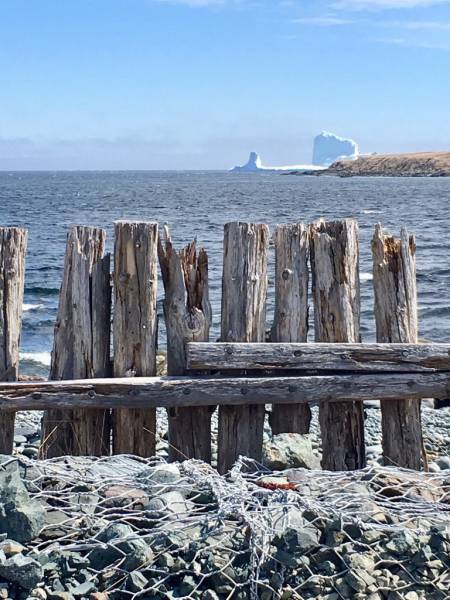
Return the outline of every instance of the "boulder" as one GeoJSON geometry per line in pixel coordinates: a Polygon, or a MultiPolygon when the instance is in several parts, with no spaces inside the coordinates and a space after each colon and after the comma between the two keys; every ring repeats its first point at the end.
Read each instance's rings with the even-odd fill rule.
{"type": "MultiPolygon", "coordinates": [[[[20,477],[17,461],[13,461],[6,465],[2,464],[0,467],[0,533],[6,533],[10,539],[20,542],[27,542],[37,537],[44,526],[46,513],[44,509],[40,503],[30,498],[29,494],[20,477]]],[[[12,457],[8,457],[10,461],[12,457]]]]}
{"type": "Polygon", "coordinates": [[[17,584],[20,587],[26,590],[31,590],[42,580],[43,572],[42,566],[35,560],[20,554],[15,554],[0,564],[0,580],[17,584]]]}
{"type": "Polygon", "coordinates": [[[310,436],[293,433],[284,433],[275,435],[263,445],[263,464],[271,470],[283,470],[293,468],[320,469],[320,460],[318,455],[314,453],[310,436]]]}

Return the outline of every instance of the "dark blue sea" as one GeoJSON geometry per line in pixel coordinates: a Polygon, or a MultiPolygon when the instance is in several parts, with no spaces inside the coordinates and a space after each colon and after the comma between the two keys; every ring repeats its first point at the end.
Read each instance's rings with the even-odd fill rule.
{"type": "MultiPolygon", "coordinates": [[[[417,251],[420,336],[435,341],[450,341],[450,179],[297,177],[271,173],[237,174],[217,172],[0,172],[0,226],[25,226],[29,231],[21,361],[21,372],[46,375],[48,370],[67,231],[72,223],[106,227],[111,250],[113,221],[119,219],[141,219],[168,222],[174,243],[180,246],[196,238],[209,252],[211,295],[214,318],[213,336],[217,336],[219,329],[223,225],[228,221],[238,220],[268,223],[271,227],[284,222],[310,222],[321,217],[331,220],[352,217],[359,221],[360,229],[362,308],[361,325],[363,341],[374,340],[374,329],[370,242],[375,224],[380,221],[389,232],[397,235],[404,225],[417,236],[417,251]]],[[[270,323],[272,298],[270,294],[268,318],[270,323]]],[[[273,259],[270,268],[270,278],[273,283],[273,259]]],[[[162,282],[158,293],[162,295],[162,282]]]]}

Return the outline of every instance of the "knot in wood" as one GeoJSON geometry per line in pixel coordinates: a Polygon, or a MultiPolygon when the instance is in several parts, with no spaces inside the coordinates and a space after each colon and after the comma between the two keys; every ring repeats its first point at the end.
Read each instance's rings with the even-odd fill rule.
{"type": "Polygon", "coordinates": [[[40,400],[42,398],[42,394],[39,392],[35,392],[32,394],[32,398],[35,400],[40,400]]]}
{"type": "Polygon", "coordinates": [[[293,393],[297,391],[297,386],[292,384],[288,386],[288,389],[289,393],[293,393]]]}
{"type": "Polygon", "coordinates": [[[130,274],[125,272],[122,272],[119,277],[119,281],[121,284],[125,284],[129,281],[130,277],[130,274]]]}
{"type": "Polygon", "coordinates": [[[293,355],[296,357],[301,357],[303,355],[302,351],[298,350],[294,351],[293,355]]]}
{"type": "Polygon", "coordinates": [[[88,396],[92,398],[96,396],[94,395],[96,395],[94,390],[89,390],[88,392],[88,396]]]}
{"type": "Polygon", "coordinates": [[[135,245],[136,248],[140,248],[141,247],[141,243],[140,242],[136,242],[135,245]]]}
{"type": "Polygon", "coordinates": [[[242,389],[241,387],[241,391],[240,389],[242,395],[247,395],[249,390],[247,388],[243,387],[242,389]]]}
{"type": "Polygon", "coordinates": [[[232,347],[226,347],[225,349],[225,353],[229,355],[232,355],[233,354],[233,350],[232,347]]]}
{"type": "Polygon", "coordinates": [[[284,269],[282,273],[282,276],[283,280],[287,281],[291,276],[292,274],[292,270],[288,269],[284,269]]]}

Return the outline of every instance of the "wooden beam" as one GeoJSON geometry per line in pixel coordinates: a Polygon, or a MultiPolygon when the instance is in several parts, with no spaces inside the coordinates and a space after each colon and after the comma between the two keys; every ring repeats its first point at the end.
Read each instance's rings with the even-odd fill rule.
{"type": "Polygon", "coordinates": [[[187,363],[189,370],[277,370],[351,372],[400,372],[411,373],[450,370],[450,344],[421,344],[383,343],[361,344],[317,343],[313,344],[301,343],[189,343],[187,347],[187,363]]]}
{"type": "MultiPolygon", "coordinates": [[[[25,273],[25,259],[27,244],[27,230],[19,228],[0,227],[0,381],[13,381],[18,378],[19,368],[19,353],[22,317],[25,273]]],[[[0,412],[0,454],[11,454],[13,450],[13,444],[15,417],[14,413],[5,414],[0,412]]]]}
{"type": "MultiPolygon", "coordinates": [[[[274,320],[271,332],[271,342],[306,342],[308,330],[308,273],[309,239],[308,227],[300,223],[292,225],[278,225],[274,234],[275,254],[275,297],[274,320]]],[[[311,418],[311,413],[309,405],[297,405],[288,406],[273,405],[270,417],[270,423],[273,434],[286,433],[296,433],[305,434],[309,433],[311,418]]]]}
{"type": "Polygon", "coordinates": [[[111,408],[144,409],[164,407],[228,405],[239,406],[253,404],[331,403],[344,401],[397,400],[429,397],[445,398],[450,396],[450,373],[363,374],[280,377],[145,377],[64,381],[0,383],[0,409],[4,411],[90,408],[104,409],[111,408]]]}
{"type": "MultiPolygon", "coordinates": [[[[374,294],[375,298],[374,308],[376,324],[377,340],[381,342],[418,342],[418,320],[416,279],[415,238],[402,229],[400,240],[384,234],[382,227],[378,224],[372,241],[374,294]]],[[[382,440],[384,464],[417,470],[421,468],[423,443],[420,399],[400,402],[381,402],[382,428],[382,440]]]]}
{"type": "MultiPolygon", "coordinates": [[[[348,219],[341,221],[329,222],[319,221],[310,227],[310,249],[312,280],[312,293],[314,306],[315,342],[352,343],[360,342],[360,294],[358,224],[355,220],[348,219]]],[[[362,402],[343,402],[339,405],[326,403],[318,409],[322,441],[322,469],[334,471],[349,471],[365,468],[364,416],[362,402]]]]}

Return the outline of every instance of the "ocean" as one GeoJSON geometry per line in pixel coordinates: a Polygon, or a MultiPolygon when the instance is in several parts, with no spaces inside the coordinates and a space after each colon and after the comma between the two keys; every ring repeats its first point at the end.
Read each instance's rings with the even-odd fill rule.
{"type": "MultiPolygon", "coordinates": [[[[214,321],[211,340],[219,336],[223,224],[233,220],[265,222],[273,229],[277,223],[310,222],[322,217],[329,220],[347,218],[357,218],[360,228],[361,274],[361,330],[363,341],[374,341],[374,327],[370,242],[376,222],[381,222],[389,233],[398,235],[401,227],[405,227],[417,237],[417,256],[420,336],[435,341],[450,342],[450,218],[448,209],[450,197],[450,179],[297,177],[273,173],[233,174],[221,172],[0,172],[0,226],[25,226],[29,232],[23,326],[21,346],[21,373],[47,375],[63,265],[66,235],[71,224],[103,226],[108,232],[108,250],[113,248],[112,226],[115,219],[156,220],[161,224],[168,222],[174,244],[179,247],[195,238],[208,250],[210,265],[210,291],[214,321]]],[[[270,285],[268,319],[270,325],[274,285],[270,285]]],[[[273,284],[274,270],[272,249],[268,280],[273,284]]],[[[164,343],[164,330],[160,327],[160,344],[164,343]]],[[[159,281],[159,299],[164,291],[159,281]]],[[[162,313],[160,301],[158,312],[162,313]]]]}

